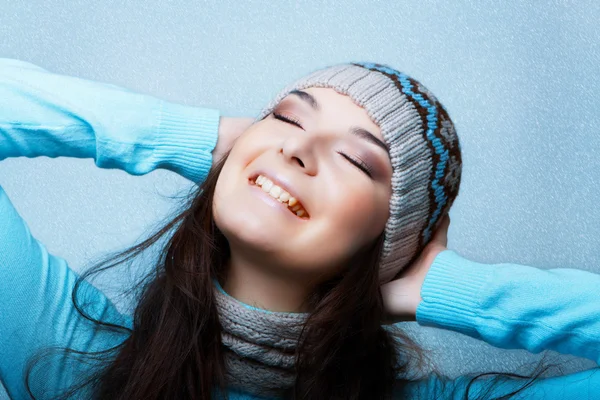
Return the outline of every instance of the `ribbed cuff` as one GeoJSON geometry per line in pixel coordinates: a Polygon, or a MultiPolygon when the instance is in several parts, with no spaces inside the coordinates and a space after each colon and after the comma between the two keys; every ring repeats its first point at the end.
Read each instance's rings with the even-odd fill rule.
{"type": "Polygon", "coordinates": [[[162,102],[160,111],[156,141],[153,154],[158,166],[175,172],[199,184],[205,179],[212,165],[212,152],[217,143],[220,118],[220,112],[214,109],[185,106],[167,102],[162,102]]]}
{"type": "Polygon", "coordinates": [[[493,269],[489,265],[477,263],[463,258],[451,250],[445,250],[438,255],[428,273],[421,290],[422,301],[417,308],[416,319],[419,324],[453,330],[474,337],[479,337],[476,328],[476,320],[482,291],[493,273],[493,269]]]}

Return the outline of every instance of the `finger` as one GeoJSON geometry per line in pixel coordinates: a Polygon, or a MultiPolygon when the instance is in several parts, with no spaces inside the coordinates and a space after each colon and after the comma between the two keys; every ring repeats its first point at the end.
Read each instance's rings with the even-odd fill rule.
{"type": "Polygon", "coordinates": [[[436,230],[432,239],[432,243],[434,241],[440,244],[447,248],[447,241],[448,241],[447,237],[450,221],[449,215],[447,213],[440,222],[440,224],[436,230]]]}

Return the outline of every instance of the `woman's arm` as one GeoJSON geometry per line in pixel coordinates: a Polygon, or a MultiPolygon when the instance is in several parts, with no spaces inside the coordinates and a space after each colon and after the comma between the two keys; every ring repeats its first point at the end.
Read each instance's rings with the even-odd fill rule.
{"type": "MultiPolygon", "coordinates": [[[[510,378],[499,380],[495,377],[488,376],[477,379],[470,387],[468,399],[498,399],[517,391],[516,395],[508,398],[518,400],[596,400],[600,391],[600,368],[556,377],[535,380],[532,384],[525,388],[524,387],[528,380],[510,378]]],[[[432,376],[428,379],[412,382],[396,390],[393,398],[430,399],[441,399],[464,400],[467,387],[473,378],[469,376],[460,377],[454,380],[441,379],[436,376],[432,376]]]]}
{"type": "Polygon", "coordinates": [[[206,176],[212,164],[213,150],[217,142],[220,117],[218,110],[190,107],[171,103],[149,96],[135,93],[117,86],[52,73],[30,63],[17,60],[0,58],[0,160],[10,157],[35,157],[39,156],[58,157],[94,158],[97,166],[103,168],[120,168],[133,175],[145,174],[157,168],[169,169],[196,183],[201,182],[206,176]]]}
{"type": "MultiPolygon", "coordinates": [[[[421,324],[452,330],[483,340],[497,347],[514,349],[519,348],[535,352],[551,350],[588,358],[600,364],[600,275],[576,269],[558,269],[544,270],[516,264],[487,265],[468,260],[449,250],[436,251],[445,246],[445,235],[443,231],[414,265],[409,278],[400,279],[387,286],[388,304],[402,305],[390,299],[390,293],[412,293],[411,282],[418,282],[419,269],[427,271],[420,287],[420,294],[415,319],[421,324]],[[436,254],[432,262],[428,261],[430,253],[436,254]]],[[[518,392],[518,399],[595,399],[600,391],[600,368],[552,378],[540,379],[527,388],[518,392]]],[[[414,382],[400,390],[402,396],[427,399],[432,398],[465,399],[464,394],[472,377],[466,376],[451,381],[433,376],[426,380],[414,382]]],[[[476,380],[470,390],[470,398],[499,398],[523,387],[527,380],[505,379],[495,384],[490,375],[476,380]]],[[[411,311],[409,307],[403,310],[404,316],[411,311]]],[[[415,304],[411,300],[404,305],[415,304]]]]}
{"type": "MultiPolygon", "coordinates": [[[[157,168],[169,169],[197,183],[204,179],[213,161],[226,151],[234,140],[253,120],[244,118],[219,118],[219,111],[182,106],[132,92],[119,87],[51,73],[30,63],[9,59],[0,59],[0,160],[10,157],[65,156],[81,158],[94,158],[98,167],[122,169],[133,175],[145,174],[157,168]]],[[[5,386],[11,398],[28,398],[23,379],[27,362],[41,350],[52,346],[67,347],[86,352],[110,348],[121,342],[126,335],[96,330],[94,325],[77,312],[70,297],[77,277],[65,260],[49,253],[43,244],[36,240],[0,185],[0,380],[5,386]]],[[[59,351],[35,364],[30,385],[35,395],[50,389],[43,397],[54,395],[73,384],[90,367],[65,357],[59,351]]],[[[120,314],[112,302],[92,285],[84,281],[78,293],[86,311],[99,319],[131,327],[131,317],[120,314]]]]}
{"type": "MultiPolygon", "coordinates": [[[[28,399],[23,379],[27,362],[41,350],[51,346],[68,347],[83,351],[103,350],[114,346],[126,339],[125,335],[95,330],[93,324],[79,314],[70,297],[78,275],[69,268],[65,260],[49,253],[44,245],[33,237],[28,227],[17,212],[0,185],[0,379],[12,399],[28,399]]],[[[66,358],[59,352],[41,360],[33,371],[31,386],[35,394],[47,389],[54,394],[70,386],[85,372],[90,372],[89,366],[77,363],[74,358],[66,358]]],[[[120,314],[112,302],[101,292],[92,285],[84,281],[78,297],[85,306],[85,310],[99,319],[131,327],[131,317],[120,314]]],[[[49,394],[40,398],[50,398],[49,394]]]]}
{"type": "MultiPolygon", "coordinates": [[[[218,111],[181,106],[131,92],[119,87],[51,73],[31,64],[16,60],[0,59],[0,160],[10,157],[64,156],[95,159],[97,166],[105,168],[119,168],[135,175],[145,174],[156,168],[164,168],[174,171],[195,182],[201,181],[209,170],[219,122],[218,111]]],[[[41,350],[52,346],[67,347],[87,352],[109,348],[121,342],[126,335],[96,330],[93,324],[79,314],[70,297],[78,275],[69,268],[65,260],[49,253],[43,244],[36,240],[13,206],[4,190],[0,187],[0,379],[12,398],[29,398],[25,389],[24,374],[27,362],[41,350]]],[[[40,396],[42,390],[50,390],[49,396],[72,385],[86,371],[86,365],[66,357],[60,352],[54,352],[35,365],[30,382],[32,390],[40,396]]],[[[121,315],[111,301],[91,284],[83,282],[78,297],[94,317],[126,326],[131,324],[130,317],[121,315]]]]}
{"type": "Polygon", "coordinates": [[[507,263],[491,265],[470,261],[446,249],[449,220],[446,216],[430,242],[415,261],[403,273],[402,277],[382,286],[382,292],[386,309],[392,321],[416,319],[420,324],[433,326],[456,331],[487,342],[497,347],[511,349],[524,349],[536,353],[546,349],[587,358],[600,364],[600,275],[577,269],[557,269],[543,270],[527,266],[507,263]]]}
{"type": "Polygon", "coordinates": [[[421,324],[453,330],[485,341],[497,347],[511,349],[521,348],[536,353],[545,350],[553,350],[563,353],[588,358],[600,364],[600,275],[576,269],[556,269],[544,270],[516,264],[502,264],[488,265],[467,260],[449,249],[438,254],[427,274],[421,289],[422,300],[416,311],[416,320],[421,324]]]}

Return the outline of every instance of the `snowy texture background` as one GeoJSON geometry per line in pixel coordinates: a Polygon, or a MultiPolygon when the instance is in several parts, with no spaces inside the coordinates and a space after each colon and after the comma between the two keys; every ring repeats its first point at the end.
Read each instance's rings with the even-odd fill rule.
{"type": "MultiPolygon", "coordinates": [[[[445,104],[459,131],[464,157],[462,190],[451,213],[449,247],[472,259],[487,262],[513,262],[545,268],[560,267],[582,268],[600,273],[599,207],[600,91],[600,3],[594,0],[570,1],[439,2],[319,1],[168,1],[146,0],[118,1],[1,0],[0,5],[0,56],[30,61],[52,71],[115,84],[176,102],[220,109],[224,115],[254,116],[283,85],[317,68],[339,62],[360,60],[387,63],[423,82],[445,104]]],[[[121,171],[96,169],[92,160],[42,159],[13,159],[0,162],[0,181],[33,232],[54,253],[67,259],[74,270],[81,270],[90,259],[134,243],[177,204],[165,197],[190,184],[171,172],[157,171],[142,177],[132,177],[121,171]]],[[[450,375],[481,371],[513,371],[525,363],[536,361],[540,356],[516,350],[500,350],[458,334],[407,324],[426,348],[432,349],[440,369],[450,375]]],[[[592,363],[566,356],[565,372],[592,367],[592,363]]]]}

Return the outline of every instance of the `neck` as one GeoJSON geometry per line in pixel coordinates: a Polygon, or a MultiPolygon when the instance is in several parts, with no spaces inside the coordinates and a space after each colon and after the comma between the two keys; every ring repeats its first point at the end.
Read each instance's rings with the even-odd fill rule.
{"type": "Polygon", "coordinates": [[[232,251],[228,267],[227,280],[222,287],[229,295],[246,304],[266,310],[278,312],[291,312],[296,313],[307,312],[302,303],[306,299],[309,290],[297,277],[274,272],[273,270],[241,258],[232,251]]]}

